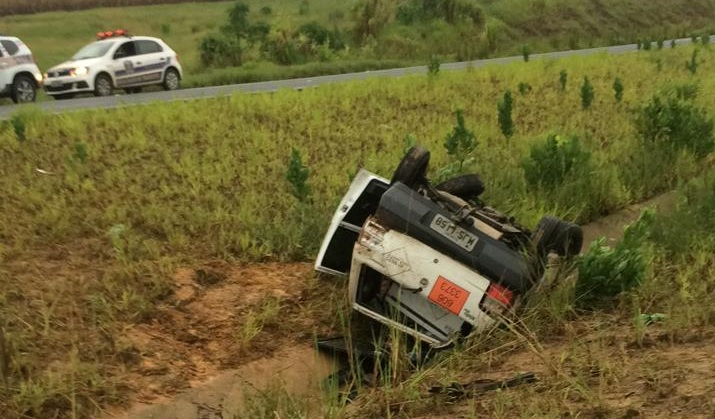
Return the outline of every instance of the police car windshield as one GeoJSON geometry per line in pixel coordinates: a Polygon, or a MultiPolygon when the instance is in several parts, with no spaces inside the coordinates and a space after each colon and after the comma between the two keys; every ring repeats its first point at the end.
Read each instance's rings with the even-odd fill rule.
{"type": "Polygon", "coordinates": [[[78,51],[72,58],[74,60],[86,59],[91,58],[97,58],[105,55],[114,42],[100,41],[87,45],[78,51]]]}

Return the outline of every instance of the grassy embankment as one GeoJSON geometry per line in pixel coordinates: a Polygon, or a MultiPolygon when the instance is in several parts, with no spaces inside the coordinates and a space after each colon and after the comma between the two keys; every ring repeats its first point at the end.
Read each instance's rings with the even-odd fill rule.
{"type": "Polygon", "coordinates": [[[265,21],[275,30],[284,30],[289,33],[306,23],[314,21],[331,30],[337,29],[347,43],[347,48],[330,54],[321,61],[285,66],[272,63],[261,54],[257,46],[245,52],[245,64],[241,67],[207,69],[200,64],[198,47],[201,39],[217,31],[226,21],[227,12],[233,2],[195,3],[115,8],[103,8],[73,12],[56,12],[0,17],[0,32],[17,35],[30,45],[42,70],[67,59],[82,46],[93,40],[95,32],[115,28],[127,28],[133,33],[163,37],[178,53],[187,71],[185,86],[198,86],[336,73],[425,63],[435,54],[441,61],[462,60],[503,55],[520,54],[525,44],[533,52],[575,48],[686,36],[693,34],[714,32],[711,22],[714,16],[715,4],[712,0],[687,1],[645,0],[626,3],[614,0],[586,1],[549,1],[529,2],[522,0],[475,2],[483,9],[484,23],[480,25],[464,22],[449,24],[440,19],[417,20],[410,24],[404,24],[394,18],[397,3],[385,3],[390,19],[373,40],[366,43],[355,39],[353,32],[355,19],[350,9],[357,2],[337,3],[323,0],[261,1],[245,1],[251,8],[249,22],[265,21]],[[261,8],[270,8],[270,14],[261,13],[261,8]]]}
{"type": "MultiPolygon", "coordinates": [[[[685,70],[693,48],[679,48],[617,57],[599,56],[501,66],[465,72],[341,84],[303,91],[160,104],[105,111],[84,111],[56,116],[22,113],[0,130],[0,184],[4,197],[1,201],[0,255],[2,374],[0,409],[9,416],[86,415],[97,406],[123,402],[128,390],[122,379],[135,367],[122,338],[126,326],[152,318],[156,305],[171,294],[170,277],[178,266],[194,266],[216,258],[232,261],[302,260],[313,256],[331,212],[354,171],[363,166],[388,177],[402,155],[407,133],[433,150],[432,170],[449,162],[441,143],[453,124],[454,108],[463,108],[467,125],[476,132],[479,145],[474,153],[475,167],[488,184],[484,200],[532,226],[545,211],[583,222],[672,187],[712,164],[712,156],[699,161],[686,152],[669,162],[662,161],[639,139],[632,122],[637,109],[664,87],[694,82],[700,91],[694,102],[714,114],[713,53],[701,47],[696,75],[685,70]],[[531,146],[549,133],[580,136],[583,147],[593,155],[589,170],[548,191],[527,187],[521,165],[531,146]],[[285,176],[292,146],[299,149],[310,171],[311,199],[297,204],[285,176]],[[499,131],[495,104],[507,88],[514,93],[515,134],[507,140],[499,131]],[[584,110],[578,93],[584,76],[588,76],[595,90],[595,101],[584,110]],[[617,76],[625,87],[622,103],[615,100],[612,85],[617,76]],[[560,90],[559,75],[562,69],[568,74],[565,90],[560,90]],[[520,82],[532,86],[522,95],[516,92],[520,82]]],[[[643,294],[647,307],[675,313],[685,309],[682,326],[708,324],[707,312],[672,291],[678,284],[661,284],[655,275],[643,294]]],[[[698,290],[698,297],[708,290],[696,276],[710,267],[710,256],[703,250],[695,264],[663,257],[662,266],[698,290]]]]}

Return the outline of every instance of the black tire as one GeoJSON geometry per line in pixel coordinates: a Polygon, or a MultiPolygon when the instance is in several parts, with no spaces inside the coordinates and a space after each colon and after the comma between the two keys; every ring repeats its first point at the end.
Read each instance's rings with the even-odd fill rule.
{"type": "Polygon", "coordinates": [[[430,157],[430,152],[427,150],[419,146],[413,146],[402,159],[392,177],[391,183],[400,182],[411,188],[415,188],[419,183],[425,180],[428,165],[430,157]]]}
{"type": "Polygon", "coordinates": [[[559,231],[556,241],[559,245],[557,251],[560,250],[559,254],[567,258],[572,258],[580,253],[583,243],[583,232],[580,226],[573,223],[561,220],[559,231]]]}
{"type": "Polygon", "coordinates": [[[169,91],[178,89],[180,86],[180,78],[179,74],[177,70],[173,68],[166,69],[162,83],[163,89],[169,91]]]}
{"type": "Polygon", "coordinates": [[[547,254],[552,251],[563,257],[570,258],[580,253],[583,241],[583,233],[580,227],[573,223],[567,222],[552,216],[544,216],[539,222],[535,230],[532,235],[532,241],[534,242],[537,253],[540,257],[546,257],[547,254]]]}
{"type": "Polygon", "coordinates": [[[112,83],[110,76],[105,73],[101,73],[96,76],[94,86],[94,95],[99,97],[110,96],[113,88],[112,83]]]}
{"type": "Polygon", "coordinates": [[[72,93],[67,93],[63,94],[51,95],[57,100],[63,100],[70,99],[74,97],[74,94],[72,93]]]}
{"type": "Polygon", "coordinates": [[[465,200],[467,200],[479,196],[485,189],[483,182],[477,174],[466,174],[449,179],[435,186],[436,189],[449,193],[465,200]]]}
{"type": "Polygon", "coordinates": [[[30,103],[36,101],[36,87],[35,80],[26,74],[19,74],[14,79],[11,88],[11,98],[14,103],[30,103]]]}

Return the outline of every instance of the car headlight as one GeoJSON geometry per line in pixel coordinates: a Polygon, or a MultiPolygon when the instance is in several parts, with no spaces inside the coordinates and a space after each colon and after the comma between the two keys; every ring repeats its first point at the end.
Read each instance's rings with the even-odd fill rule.
{"type": "Polygon", "coordinates": [[[80,67],[76,68],[72,68],[69,72],[70,76],[82,76],[88,74],[89,70],[87,67],[80,67]]]}

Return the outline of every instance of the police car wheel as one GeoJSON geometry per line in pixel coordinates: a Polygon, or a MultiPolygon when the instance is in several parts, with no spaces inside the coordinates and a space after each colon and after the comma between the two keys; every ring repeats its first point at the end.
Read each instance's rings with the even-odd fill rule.
{"type": "Polygon", "coordinates": [[[12,99],[14,103],[23,103],[34,102],[36,98],[36,89],[34,81],[27,75],[22,74],[15,77],[12,86],[12,99]]]}
{"type": "Polygon", "coordinates": [[[165,90],[175,90],[179,88],[180,84],[180,80],[178,72],[176,70],[169,68],[165,73],[163,82],[163,86],[165,90]]]}
{"type": "Polygon", "coordinates": [[[110,78],[107,74],[102,73],[97,76],[95,80],[94,93],[95,96],[107,96],[111,95],[112,91],[112,82],[110,78]]]}
{"type": "Polygon", "coordinates": [[[402,159],[392,177],[391,183],[400,182],[411,188],[415,188],[420,182],[425,180],[427,170],[431,152],[419,146],[413,146],[402,159]]]}

